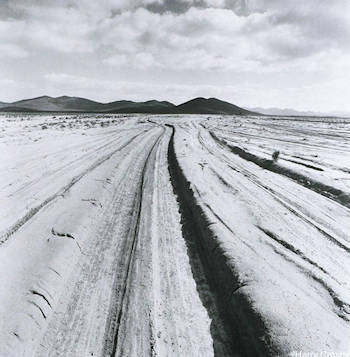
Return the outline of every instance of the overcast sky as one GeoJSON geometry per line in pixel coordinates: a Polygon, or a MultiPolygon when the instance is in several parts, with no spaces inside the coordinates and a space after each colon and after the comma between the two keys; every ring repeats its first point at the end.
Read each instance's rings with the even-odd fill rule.
{"type": "Polygon", "coordinates": [[[319,111],[350,110],[350,0],[75,0],[0,0],[0,101],[10,101],[47,94],[52,96],[67,95],[80,96],[106,102],[121,99],[142,100],[151,99],[168,100],[179,103],[196,96],[215,97],[248,107],[273,107],[315,110],[319,111]]]}

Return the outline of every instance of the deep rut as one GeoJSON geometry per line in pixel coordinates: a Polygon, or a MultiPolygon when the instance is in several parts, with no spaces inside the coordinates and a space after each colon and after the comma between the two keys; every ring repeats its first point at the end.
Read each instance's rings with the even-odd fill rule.
{"type": "MultiPolygon", "coordinates": [[[[223,250],[217,243],[216,237],[210,228],[210,223],[196,199],[190,183],[186,178],[177,159],[174,144],[175,126],[170,126],[173,131],[168,150],[168,162],[170,175],[174,191],[178,198],[183,227],[183,235],[187,243],[191,256],[198,255],[205,277],[209,284],[213,301],[215,303],[218,316],[210,315],[213,321],[212,334],[215,352],[216,356],[269,356],[277,353],[272,344],[265,335],[266,329],[260,317],[251,307],[244,294],[240,294],[239,290],[242,286],[239,277],[228,261],[223,250]],[[226,341],[215,340],[219,331],[214,331],[219,328],[224,329],[227,337],[226,341]],[[216,322],[223,325],[214,326],[216,322]]],[[[196,266],[192,260],[192,270],[196,276],[196,266]]]]}

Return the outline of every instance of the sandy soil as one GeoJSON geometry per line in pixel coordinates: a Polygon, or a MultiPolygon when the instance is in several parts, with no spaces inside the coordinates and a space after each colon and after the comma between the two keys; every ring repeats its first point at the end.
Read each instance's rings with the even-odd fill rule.
{"type": "Polygon", "coordinates": [[[294,351],[317,352],[350,352],[350,336],[350,234],[350,121],[335,119],[298,119],[253,117],[110,115],[43,115],[5,114],[0,116],[0,146],[2,161],[0,172],[0,356],[287,356],[294,351]],[[272,153],[279,151],[278,160],[272,160],[272,153]]]}

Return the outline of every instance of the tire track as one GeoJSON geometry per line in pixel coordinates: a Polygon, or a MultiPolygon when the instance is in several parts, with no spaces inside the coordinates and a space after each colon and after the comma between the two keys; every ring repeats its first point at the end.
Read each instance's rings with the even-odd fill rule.
{"type": "Polygon", "coordinates": [[[164,127],[162,132],[151,147],[148,153],[143,166],[139,183],[139,188],[134,199],[133,210],[133,214],[134,214],[127,237],[124,240],[124,246],[121,250],[121,255],[126,261],[122,264],[123,259],[120,260],[118,268],[125,267],[123,276],[119,279],[118,275],[114,284],[115,298],[112,297],[113,305],[112,305],[110,314],[111,318],[107,323],[105,337],[106,344],[104,348],[105,353],[111,356],[115,356],[118,348],[121,320],[124,312],[130,281],[132,274],[136,248],[139,237],[140,222],[143,211],[143,202],[144,184],[146,171],[149,164],[150,158],[165,132],[164,127]]]}
{"type": "Polygon", "coordinates": [[[140,135],[144,134],[144,132],[134,136],[129,140],[125,143],[114,150],[110,153],[105,155],[101,158],[91,165],[81,173],[73,177],[69,183],[57,191],[46,199],[40,204],[34,207],[26,214],[16,222],[4,233],[0,237],[0,245],[7,241],[11,235],[12,235],[17,231],[43,208],[60,196],[64,196],[68,191],[74,185],[90,172],[112,157],[114,154],[123,149],[134,141],[140,135]]]}
{"type": "MultiPolygon", "coordinates": [[[[321,267],[313,260],[304,255],[301,251],[282,239],[278,238],[275,234],[264,228],[257,226],[266,236],[278,243],[286,249],[295,254],[295,256],[303,260],[309,264],[309,268],[304,267],[294,259],[288,256],[274,246],[272,247],[276,253],[281,255],[300,269],[304,274],[309,276],[323,288],[329,295],[333,302],[334,310],[339,317],[347,321],[346,312],[349,306],[334,290],[325,279],[316,275],[313,271],[315,267],[330,278],[338,283],[337,280],[321,267]]],[[[233,168],[227,160],[223,159],[222,155],[217,155],[207,147],[202,137],[199,136],[199,140],[201,144],[210,154],[224,162],[226,164],[232,169],[243,175],[246,179],[267,193],[289,211],[294,215],[318,231],[328,240],[347,253],[350,253],[350,248],[346,245],[320,227],[311,219],[288,203],[287,199],[259,181],[247,170],[240,167],[240,170],[233,168]]],[[[215,172],[216,176],[220,177],[219,173],[215,172]]],[[[217,219],[221,219],[218,216],[217,219]]]]}
{"type": "Polygon", "coordinates": [[[48,348],[52,349],[49,356],[66,356],[95,355],[106,356],[110,354],[104,349],[105,342],[104,337],[105,327],[111,319],[109,309],[112,304],[116,304],[117,296],[113,291],[113,279],[124,272],[123,262],[126,258],[126,247],[129,243],[128,236],[133,220],[132,214],[134,197],[138,187],[138,179],[144,163],[144,158],[159,133],[153,130],[150,134],[141,138],[130,148],[125,149],[120,159],[115,158],[111,163],[112,173],[110,177],[111,185],[102,197],[107,196],[102,207],[96,212],[97,216],[98,227],[96,231],[91,232],[90,238],[86,239],[84,246],[85,256],[80,256],[80,262],[71,277],[66,287],[68,294],[60,297],[60,305],[51,320],[36,356],[47,356],[48,348]],[[117,161],[117,165],[113,165],[113,161],[117,161]]]}
{"type": "Polygon", "coordinates": [[[130,195],[136,191],[137,183],[135,179],[139,176],[143,162],[144,151],[159,133],[153,130],[149,135],[144,136],[129,148],[117,154],[107,166],[111,184],[100,193],[103,207],[96,207],[96,228],[91,230],[84,243],[85,256],[80,256],[79,262],[70,277],[65,286],[67,293],[60,296],[59,301],[35,355],[46,357],[50,350],[50,356],[59,356],[106,355],[103,351],[103,338],[113,284],[113,279],[119,268],[117,257],[120,246],[127,235],[131,219],[130,211],[133,199],[130,195]]]}
{"type": "MultiPolygon", "coordinates": [[[[176,156],[174,144],[175,126],[169,125],[173,130],[168,149],[168,166],[172,184],[179,203],[184,232],[184,237],[188,243],[197,253],[204,269],[204,273],[207,280],[225,330],[230,339],[230,345],[224,356],[270,356],[279,354],[278,348],[269,337],[263,321],[258,312],[254,310],[245,294],[239,291],[245,285],[241,281],[238,273],[234,271],[234,267],[229,263],[227,255],[218,242],[204,211],[196,199],[190,183],[186,178],[176,156]]],[[[223,355],[216,352],[217,357],[223,355]]],[[[215,335],[213,335],[214,342],[215,346],[215,335]]]]}
{"type": "MultiPolygon", "coordinates": [[[[288,202],[289,200],[280,193],[275,192],[274,190],[261,182],[250,172],[242,167],[241,166],[239,170],[232,167],[230,161],[226,160],[220,155],[216,155],[213,151],[208,148],[203,139],[204,138],[199,137],[199,140],[202,146],[212,155],[220,160],[226,164],[233,170],[243,175],[247,179],[255,185],[262,189],[266,192],[286,208],[292,213],[305,222],[313,227],[325,236],[325,238],[337,245],[339,247],[347,252],[350,252],[350,248],[347,244],[342,242],[336,237],[331,234],[321,227],[311,218],[293,206],[288,202]]],[[[221,145],[216,140],[215,141],[220,147],[221,145]]],[[[217,176],[221,176],[217,171],[216,173],[217,176]]]]}
{"type": "Polygon", "coordinates": [[[350,209],[350,197],[347,193],[336,188],[322,183],[302,174],[281,166],[273,161],[261,158],[244,150],[239,147],[230,145],[225,141],[217,137],[213,132],[209,131],[209,133],[216,142],[227,147],[229,150],[243,159],[252,162],[262,168],[278,174],[289,178],[301,185],[336,202],[340,204],[346,208],[350,209]]]}
{"type": "MultiPolygon", "coordinates": [[[[86,159],[97,154],[105,149],[115,142],[116,138],[115,136],[114,138],[106,143],[104,139],[104,144],[90,150],[90,152],[83,154],[76,158],[53,170],[47,171],[45,174],[45,179],[52,177],[61,172],[68,171],[76,163],[86,159]]],[[[40,183],[43,177],[39,177],[32,180],[30,183],[26,182],[20,187],[19,187],[7,197],[12,197],[17,194],[24,190],[28,190],[32,188],[35,184],[40,183]]]]}

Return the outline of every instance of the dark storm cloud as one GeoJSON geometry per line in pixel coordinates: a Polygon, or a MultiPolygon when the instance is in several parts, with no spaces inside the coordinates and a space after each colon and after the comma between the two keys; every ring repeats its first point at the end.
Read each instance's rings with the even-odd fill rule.
{"type": "Polygon", "coordinates": [[[190,2],[192,1],[170,0],[165,0],[162,2],[152,2],[148,4],[145,5],[145,8],[150,11],[156,13],[162,14],[166,12],[169,12],[179,14],[183,13],[187,11],[192,7],[202,7],[206,4],[202,1],[196,1],[190,2]]]}
{"type": "Polygon", "coordinates": [[[233,11],[237,14],[242,15],[249,15],[253,11],[258,11],[255,1],[249,2],[249,0],[165,0],[161,1],[154,1],[147,4],[144,6],[150,11],[156,13],[162,14],[168,12],[179,14],[183,13],[187,11],[191,8],[206,8],[210,7],[228,9],[233,11]]]}

